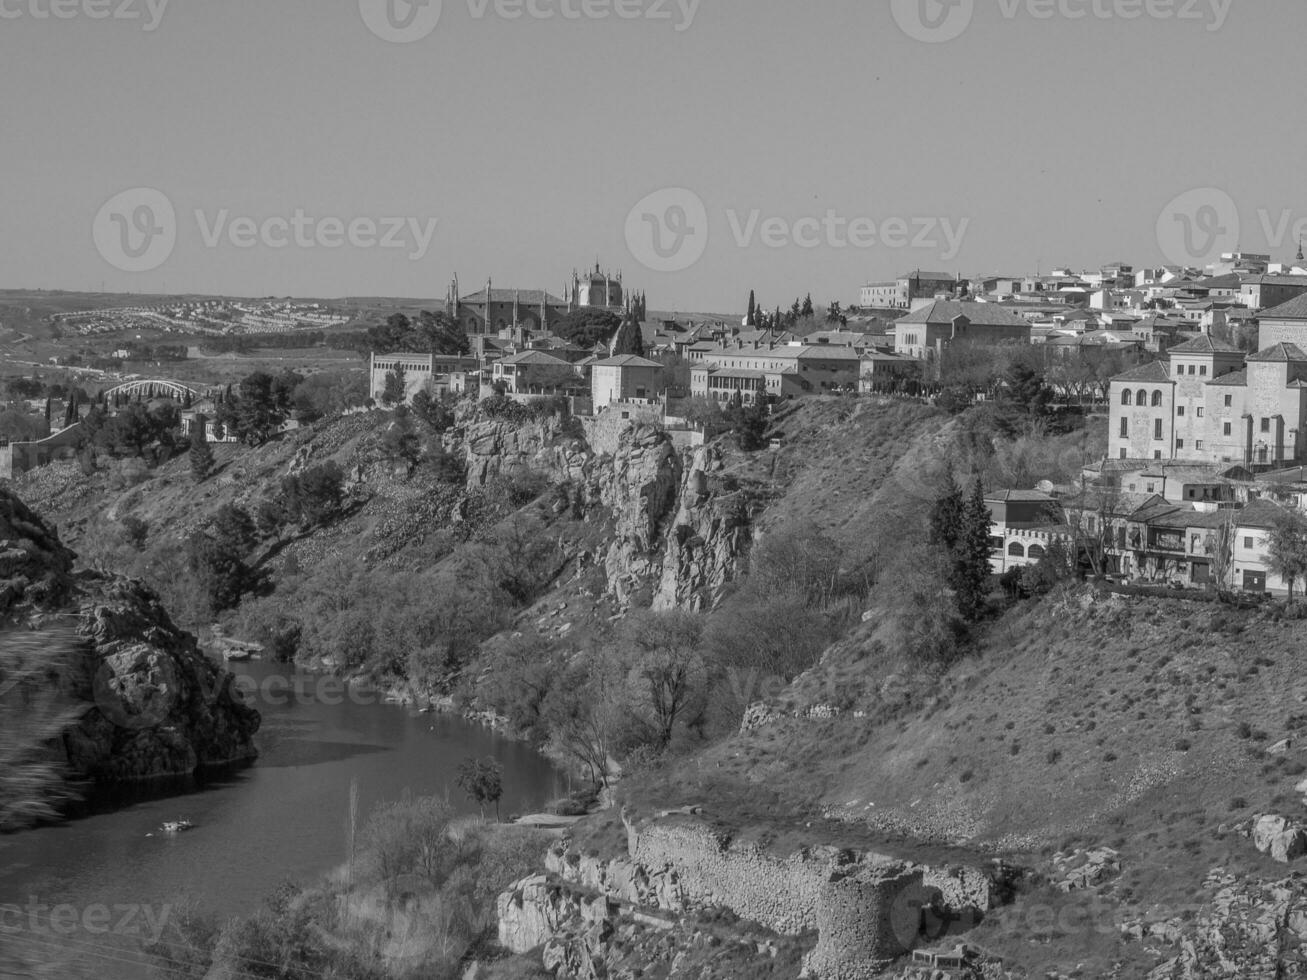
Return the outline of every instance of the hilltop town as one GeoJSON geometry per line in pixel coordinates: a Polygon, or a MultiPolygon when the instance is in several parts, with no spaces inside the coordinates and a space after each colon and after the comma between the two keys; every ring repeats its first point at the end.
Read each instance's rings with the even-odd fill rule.
{"type": "MultiPolygon", "coordinates": [[[[1078,554],[1086,569],[1124,581],[1286,596],[1300,575],[1278,557],[1284,523],[1295,518],[1307,494],[1307,352],[1307,273],[1300,250],[1295,262],[1273,262],[1271,255],[1227,254],[1204,269],[1107,264],[1096,272],[1054,271],[1043,276],[973,276],[919,271],[861,288],[858,304],[814,307],[810,296],[772,309],[752,295],[741,317],[649,313],[646,298],[600,267],[572,273],[561,298],[543,291],[493,286],[465,295],[453,279],[442,303],[395,313],[291,302],[256,304],[206,300],[59,312],[47,320],[62,349],[96,336],[97,346],[48,359],[51,384],[15,377],[0,443],[0,477],[12,477],[54,460],[74,458],[85,441],[81,418],[94,408],[113,414],[125,404],[172,396],[182,439],[202,417],[209,442],[239,441],[236,428],[215,423],[242,361],[259,368],[258,351],[277,352],[276,368],[305,377],[351,371],[352,350],[368,359],[342,410],[410,408],[419,395],[436,402],[497,397],[521,404],[559,400],[573,416],[657,425],[683,447],[699,446],[726,431],[764,430],[767,413],[806,397],[878,396],[919,400],[951,409],[1005,399],[1017,385],[1035,385],[1046,410],[1084,419],[1097,444],[1068,481],[1066,465],[1027,471],[1021,486],[990,486],[992,569],[999,576],[1036,565],[1054,541],[1078,554]]],[[[323,412],[299,403],[277,423],[284,432],[323,412]]]]}

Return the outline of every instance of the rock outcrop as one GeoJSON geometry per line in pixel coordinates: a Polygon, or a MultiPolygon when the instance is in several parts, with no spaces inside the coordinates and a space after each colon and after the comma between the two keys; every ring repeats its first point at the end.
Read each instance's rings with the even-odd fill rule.
{"type": "Polygon", "coordinates": [[[669,535],[662,575],[654,601],[654,608],[685,608],[697,611],[711,608],[719,602],[727,585],[737,576],[752,544],[753,534],[749,501],[746,492],[736,487],[714,485],[721,468],[720,453],[711,446],[695,450],[681,489],[680,502],[669,535]]]}
{"type": "Polygon", "coordinates": [[[508,419],[474,419],[456,432],[465,456],[468,490],[476,490],[499,476],[536,472],[554,483],[569,486],[573,510],[589,519],[611,522],[611,541],[596,560],[604,565],[608,594],[622,607],[641,594],[656,608],[710,609],[720,601],[728,584],[738,576],[753,539],[749,495],[723,478],[720,452],[708,446],[681,453],[659,425],[639,420],[616,422],[607,418],[603,427],[591,427],[599,452],[586,439],[581,424],[549,417],[527,421],[508,419]]]}
{"type": "Polygon", "coordinates": [[[252,739],[261,721],[257,712],[242,703],[227,672],[200,652],[194,637],[176,626],[153,593],[140,582],[93,573],[72,573],[74,555],[58,541],[57,534],[10,492],[0,491],[0,626],[49,632],[52,640],[72,633],[73,641],[66,662],[51,666],[62,693],[72,702],[72,720],[63,732],[62,745],[68,770],[102,785],[194,775],[198,770],[250,761],[257,755],[252,739]]]}
{"type": "Polygon", "coordinates": [[[1307,947],[1307,889],[1297,876],[1277,881],[1261,881],[1218,868],[1208,876],[1203,889],[1215,891],[1212,899],[1197,910],[1168,921],[1153,923],[1146,927],[1140,923],[1127,923],[1123,930],[1133,938],[1159,937],[1177,953],[1147,974],[1147,980],[1191,980],[1268,978],[1305,976],[1303,952],[1307,947]]]}

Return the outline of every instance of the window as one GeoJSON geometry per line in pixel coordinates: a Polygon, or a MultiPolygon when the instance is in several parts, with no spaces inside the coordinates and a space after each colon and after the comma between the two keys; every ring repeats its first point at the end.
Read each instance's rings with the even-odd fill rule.
{"type": "Polygon", "coordinates": [[[1177,416],[1182,417],[1185,415],[1185,406],[1178,406],[1176,412],[1177,416]]]}
{"type": "Polygon", "coordinates": [[[1183,376],[1185,372],[1185,366],[1182,364],[1176,364],[1176,376],[1183,376]]]}
{"type": "Polygon", "coordinates": [[[1262,418],[1260,422],[1260,429],[1262,433],[1270,433],[1270,418],[1262,418]]]}
{"type": "Polygon", "coordinates": [[[1146,485],[1146,492],[1151,494],[1155,492],[1155,484],[1151,482],[1146,485]]]}
{"type": "Polygon", "coordinates": [[[1126,448],[1120,448],[1120,459],[1124,460],[1127,459],[1127,452],[1126,448]]]}
{"type": "Polygon", "coordinates": [[[1025,557],[1025,552],[1023,546],[1017,542],[1013,542],[1008,549],[1008,554],[1013,557],[1025,557]]]}
{"type": "Polygon", "coordinates": [[[1254,538],[1245,536],[1244,541],[1244,547],[1247,549],[1254,549],[1254,538]]]}
{"type": "Polygon", "coordinates": [[[1193,376],[1195,373],[1195,365],[1189,365],[1188,370],[1188,375],[1193,376]]]}
{"type": "Polygon", "coordinates": [[[1136,404],[1140,406],[1145,406],[1147,403],[1148,396],[1145,390],[1140,389],[1136,395],[1136,404]]]}
{"type": "Polygon", "coordinates": [[[1224,400],[1224,406],[1228,408],[1232,406],[1232,395],[1225,395],[1224,400]]]}
{"type": "Polygon", "coordinates": [[[1195,449],[1200,451],[1204,449],[1204,440],[1197,440],[1195,443],[1195,449]]]}
{"type": "Polygon", "coordinates": [[[1127,389],[1122,392],[1121,404],[1125,406],[1131,406],[1133,400],[1131,391],[1127,389]]]}
{"type": "Polygon", "coordinates": [[[1163,419],[1155,419],[1154,430],[1154,439],[1159,440],[1163,438],[1163,419]]]}
{"type": "Polygon", "coordinates": [[[1223,426],[1223,435],[1228,436],[1232,435],[1232,423],[1226,422],[1223,426]]]}
{"type": "Polygon", "coordinates": [[[1153,460],[1159,460],[1163,457],[1160,450],[1155,450],[1153,456],[1153,460]]]}
{"type": "Polygon", "coordinates": [[[1199,376],[1206,376],[1207,372],[1207,367],[1204,365],[1200,365],[1199,370],[1199,376]]]}
{"type": "Polygon", "coordinates": [[[1160,407],[1163,402],[1163,396],[1161,391],[1154,391],[1152,398],[1152,407],[1160,407]]]}
{"type": "Polygon", "coordinates": [[[1176,439],[1176,450],[1183,450],[1184,446],[1184,439],[1176,439]]]}
{"type": "Polygon", "coordinates": [[[1128,438],[1128,431],[1129,421],[1125,418],[1120,418],[1120,437],[1124,438],[1128,438]]]}
{"type": "Polygon", "coordinates": [[[1201,418],[1204,417],[1204,413],[1205,411],[1203,407],[1198,407],[1196,410],[1196,415],[1201,418]]]}

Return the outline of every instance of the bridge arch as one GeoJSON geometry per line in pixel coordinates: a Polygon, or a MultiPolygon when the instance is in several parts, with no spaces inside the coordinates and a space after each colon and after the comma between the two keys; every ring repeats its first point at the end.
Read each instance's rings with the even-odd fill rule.
{"type": "Polygon", "coordinates": [[[158,379],[142,379],[121,384],[104,392],[104,396],[110,399],[119,394],[131,396],[137,394],[162,393],[182,401],[189,395],[193,400],[205,397],[204,393],[180,382],[158,379]]]}

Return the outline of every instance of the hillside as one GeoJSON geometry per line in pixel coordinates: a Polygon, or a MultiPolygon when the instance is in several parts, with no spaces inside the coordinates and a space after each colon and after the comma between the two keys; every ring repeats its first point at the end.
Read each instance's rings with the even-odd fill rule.
{"type": "MultiPolygon", "coordinates": [[[[603,428],[549,415],[505,417],[467,410],[437,439],[418,427],[425,449],[416,465],[395,456],[395,421],[386,412],[343,418],[252,450],[221,447],[219,473],[197,487],[184,459],[147,473],[129,461],[88,477],[71,464],[47,468],[17,487],[93,562],[122,563],[159,586],[197,629],[208,625],[174,555],[227,504],[258,512],[288,477],[334,461],[345,474],[345,499],[328,521],[264,536],[250,558],[271,573],[276,591],[218,616],[228,628],[314,665],[417,683],[420,691],[493,721],[584,771],[589,749],[568,724],[606,731],[600,746],[627,774],[609,794],[657,838],[667,808],[691,807],[688,828],[704,828],[753,863],[777,861],[806,876],[822,854],[854,854],[857,867],[898,861],[942,880],[979,880],[997,857],[1020,882],[948,899],[941,920],[903,946],[964,938],[1004,958],[1013,975],[1141,976],[1182,953],[1209,965],[1212,937],[1300,901],[1297,884],[1274,901],[1262,893],[1287,873],[1246,839],[1256,815],[1297,813],[1306,693],[1297,680],[1298,621],[1281,610],[1247,611],[1208,602],[1128,598],[1073,585],[1012,606],[995,596],[992,617],[963,641],[956,663],[930,655],[951,605],[925,544],[927,516],[948,469],[981,473],[990,487],[1030,485],[1029,473],[1067,481],[1100,442],[1099,424],[1050,435],[982,407],[956,417],[908,401],[827,398],[784,407],[771,422],[772,450],[742,454],[730,439],[679,453],[651,427],[603,428]],[[647,675],[650,650],[666,657],[682,635],[695,638],[690,670],[703,683],[659,743],[651,743],[647,675]],[[1113,850],[1112,866],[1069,894],[1055,887],[1099,849],[1113,850]],[[123,540],[128,517],[149,525],[143,548],[123,540]],[[1229,912],[1231,887],[1241,896],[1238,917],[1229,912]]],[[[624,862],[634,834],[615,808],[590,817],[571,832],[574,846],[607,862],[624,862]]],[[[761,914],[728,883],[712,902],[747,920],[761,914]]],[[[563,894],[532,891],[543,916],[580,914],[563,894]]],[[[710,935],[687,919],[686,948],[712,950],[710,935]]],[[[634,871],[585,870],[585,888],[634,871]]],[[[564,961],[576,953],[565,929],[554,936],[564,961]]],[[[1269,954],[1282,959],[1294,948],[1290,937],[1269,954]]]]}

